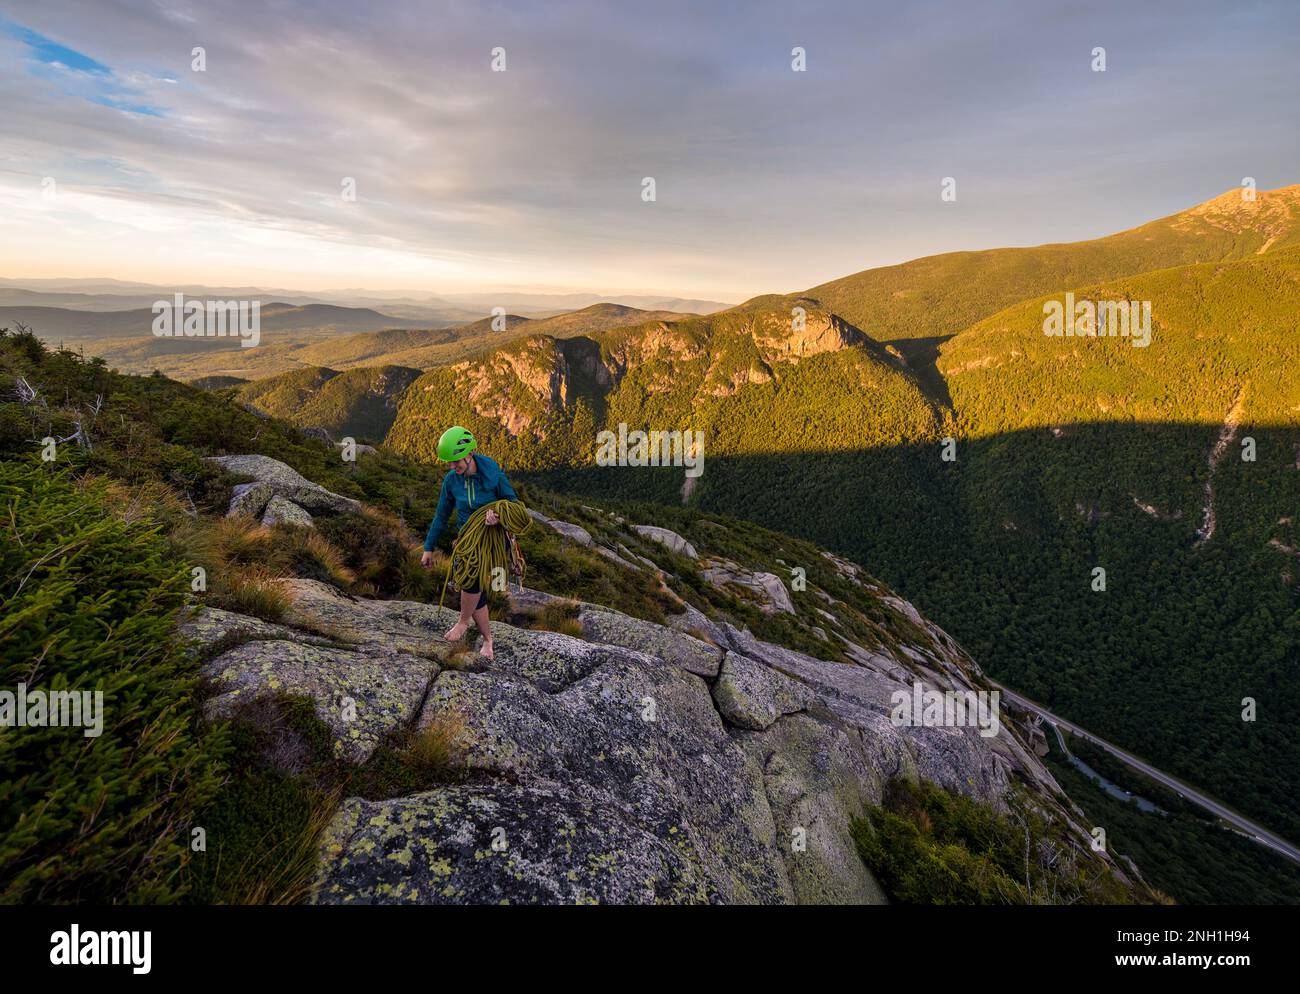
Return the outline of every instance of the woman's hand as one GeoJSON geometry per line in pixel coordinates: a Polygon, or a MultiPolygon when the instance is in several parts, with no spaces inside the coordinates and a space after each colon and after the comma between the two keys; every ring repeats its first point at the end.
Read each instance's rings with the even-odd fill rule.
{"type": "Polygon", "coordinates": [[[421,566],[426,570],[432,568],[434,559],[432,551],[423,551],[421,558],[421,566]]]}
{"type": "Polygon", "coordinates": [[[493,509],[488,509],[485,515],[485,523],[490,526],[494,526],[499,524],[500,520],[499,516],[493,509]]]}

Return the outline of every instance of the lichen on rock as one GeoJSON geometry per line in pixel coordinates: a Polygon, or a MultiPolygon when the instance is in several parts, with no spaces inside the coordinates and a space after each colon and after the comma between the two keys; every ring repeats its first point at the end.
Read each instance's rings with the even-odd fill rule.
{"type": "Polygon", "coordinates": [[[761,731],[775,722],[779,717],[800,711],[814,700],[815,695],[806,687],[773,669],[733,651],[724,656],[719,675],[712,690],[715,703],[725,720],[738,727],[761,731]]]}
{"type": "Polygon", "coordinates": [[[371,644],[352,649],[317,646],[277,639],[245,642],[207,662],[203,674],[214,683],[217,693],[206,705],[209,715],[230,715],[239,703],[254,695],[268,692],[307,696],[314,701],[317,715],[332,731],[334,756],[352,763],[364,762],[390,732],[413,723],[438,666],[427,658],[393,652],[383,645],[371,644]]]}
{"type": "Polygon", "coordinates": [[[594,641],[608,643],[651,654],[698,675],[711,678],[718,674],[723,654],[719,648],[693,636],[685,634],[668,627],[630,617],[617,612],[588,607],[584,607],[577,616],[585,637],[594,641]]]}
{"type": "MultiPolygon", "coordinates": [[[[900,727],[891,720],[892,697],[917,681],[928,687],[973,689],[980,672],[944,632],[898,604],[888,604],[916,635],[887,650],[847,644],[849,662],[821,659],[757,637],[749,630],[689,605],[667,625],[532,589],[511,592],[510,611],[525,614],[564,605],[575,611],[582,637],[493,621],[495,656],[491,661],[445,642],[456,612],[432,604],[351,596],[325,583],[297,578],[279,581],[290,602],[280,625],[209,609],[192,612],[182,628],[190,640],[213,651],[203,670],[216,689],[208,713],[229,714],[257,694],[287,693],[309,697],[332,734],[338,759],[360,765],[396,732],[410,737],[457,733],[456,774],[432,789],[384,800],[344,799],[323,837],[311,899],[320,903],[883,903],[886,896],[857,853],[851,826],[895,778],[923,779],[996,806],[1004,804],[1016,776],[1048,807],[1060,792],[1049,772],[1008,726],[989,739],[971,727],[900,727]]],[[[835,566],[846,580],[862,584],[857,570],[835,566]]]]}
{"type": "MultiPolygon", "coordinates": [[[[230,473],[252,477],[262,487],[242,493],[255,493],[259,496],[268,488],[272,494],[282,497],[307,510],[336,513],[359,512],[362,506],[359,501],[334,493],[302,476],[283,462],[264,455],[252,454],[206,457],[230,473]]],[[[250,507],[240,507],[248,513],[260,513],[265,506],[254,512],[250,507]]],[[[254,498],[248,497],[250,504],[255,503],[254,498]]],[[[237,510],[232,503],[231,512],[237,510]]]]}

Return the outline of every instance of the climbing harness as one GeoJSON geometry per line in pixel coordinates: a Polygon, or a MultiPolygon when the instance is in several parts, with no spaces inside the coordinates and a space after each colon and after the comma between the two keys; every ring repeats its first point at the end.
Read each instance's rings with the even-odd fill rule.
{"type": "Polygon", "coordinates": [[[496,569],[502,569],[515,576],[522,587],[526,561],[515,537],[532,527],[532,519],[521,502],[503,499],[482,506],[471,514],[457,537],[438,605],[443,606],[448,584],[454,574],[457,588],[462,590],[475,585],[481,590],[489,589],[496,569]],[[488,526],[485,521],[487,510],[495,510],[500,520],[498,525],[488,526]]]}

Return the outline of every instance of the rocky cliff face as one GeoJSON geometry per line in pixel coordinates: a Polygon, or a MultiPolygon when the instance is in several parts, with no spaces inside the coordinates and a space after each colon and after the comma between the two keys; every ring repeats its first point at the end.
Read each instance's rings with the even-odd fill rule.
{"type": "MultiPolygon", "coordinates": [[[[824,660],[760,638],[722,614],[710,616],[687,604],[664,625],[523,587],[509,592],[512,615],[562,608],[576,622],[570,634],[494,622],[495,660],[456,650],[442,636],[455,620],[452,611],[423,603],[354,598],[316,580],[283,580],[291,605],[280,625],[204,608],[186,623],[188,634],[209,645],[210,713],[227,714],[252,695],[286,692],[311,699],[341,761],[363,764],[394,731],[455,727],[466,775],[429,791],[379,800],[345,798],[323,836],[312,900],[322,903],[586,902],[757,903],[883,902],[886,897],[857,854],[849,826],[895,777],[923,778],[1004,809],[1017,791],[1036,809],[1069,824],[1069,803],[1004,711],[999,733],[986,738],[974,727],[905,727],[891,722],[892,698],[897,691],[984,689],[979,669],[947,635],[850,564],[827,555],[825,566],[874,596],[909,638],[895,644],[857,644],[843,634],[843,606],[824,594],[818,628],[836,631],[851,662],[824,660]]],[[[566,541],[601,548],[648,584],[667,574],[653,559],[581,527],[538,515],[566,541]]],[[[672,532],[641,547],[696,550],[672,532]]],[[[732,561],[725,574],[704,581],[734,585],[743,566],[732,561]]],[[[677,552],[667,565],[680,570],[697,561],[677,552]]],[[[636,527],[610,515],[630,544],[636,527]]],[[[711,549],[699,549],[700,563],[712,570],[711,549]]],[[[1081,852],[1088,837],[1072,825],[1081,852]]]]}
{"type": "Polygon", "coordinates": [[[751,332],[755,341],[762,349],[768,361],[792,361],[826,352],[836,351],[866,342],[866,336],[835,315],[822,310],[810,300],[800,300],[788,310],[762,312],[754,318],[751,332]]]}
{"type": "Polygon", "coordinates": [[[748,384],[765,384],[778,376],[777,368],[823,353],[838,351],[868,342],[864,335],[839,318],[822,310],[812,301],[800,300],[798,308],[765,309],[677,322],[656,321],[604,334],[558,339],[544,335],[532,336],[479,357],[452,365],[453,390],[475,414],[498,422],[513,437],[528,429],[544,435],[538,424],[543,415],[569,405],[580,392],[607,394],[617,390],[630,370],[653,365],[658,373],[644,388],[651,394],[668,392],[684,380],[699,381],[699,396],[730,396],[748,384]]]}
{"type": "Polygon", "coordinates": [[[538,415],[563,405],[567,399],[569,374],[567,362],[555,339],[545,336],[534,336],[514,345],[494,351],[479,359],[454,364],[450,367],[458,392],[462,394],[476,414],[499,421],[513,436],[532,427],[538,415]]]}

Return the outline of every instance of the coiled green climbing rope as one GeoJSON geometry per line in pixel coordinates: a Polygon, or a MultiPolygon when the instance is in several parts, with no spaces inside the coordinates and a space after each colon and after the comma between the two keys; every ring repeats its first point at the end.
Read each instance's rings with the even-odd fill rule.
{"type": "Polygon", "coordinates": [[[528,531],[533,522],[524,505],[520,502],[503,499],[482,506],[473,512],[460,530],[457,537],[439,605],[445,597],[448,581],[454,576],[457,588],[463,590],[477,583],[478,589],[489,590],[495,568],[499,568],[509,573],[511,565],[511,552],[508,535],[518,535],[528,531]],[[495,510],[501,522],[497,525],[489,527],[485,521],[487,510],[495,510]]]}

